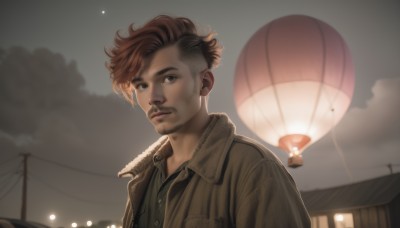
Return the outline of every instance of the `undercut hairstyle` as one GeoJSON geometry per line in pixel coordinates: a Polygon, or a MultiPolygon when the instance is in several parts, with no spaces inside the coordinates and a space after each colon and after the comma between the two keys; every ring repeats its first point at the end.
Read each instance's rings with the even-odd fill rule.
{"type": "Polygon", "coordinates": [[[215,37],[215,33],[211,32],[203,36],[198,34],[196,26],[190,19],[183,17],[173,17],[165,15],[160,15],[148,22],[142,27],[135,29],[132,23],[128,29],[128,36],[124,37],[117,31],[114,41],[114,47],[105,51],[109,58],[110,58],[106,65],[110,72],[110,77],[112,81],[113,87],[116,92],[122,94],[127,101],[134,105],[132,80],[141,70],[144,64],[144,60],[160,49],[172,45],[177,44],[179,49],[181,58],[190,57],[196,55],[202,55],[206,61],[208,69],[215,68],[220,62],[222,47],[215,37]]]}

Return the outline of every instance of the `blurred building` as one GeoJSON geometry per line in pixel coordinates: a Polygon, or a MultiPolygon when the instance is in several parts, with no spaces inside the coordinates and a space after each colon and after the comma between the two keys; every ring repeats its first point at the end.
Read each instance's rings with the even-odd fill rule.
{"type": "Polygon", "coordinates": [[[312,221],[312,228],[378,228],[396,228],[400,227],[400,174],[393,174],[381,177],[360,182],[347,185],[324,189],[319,190],[307,191],[301,193],[305,204],[310,214],[312,221]]]}

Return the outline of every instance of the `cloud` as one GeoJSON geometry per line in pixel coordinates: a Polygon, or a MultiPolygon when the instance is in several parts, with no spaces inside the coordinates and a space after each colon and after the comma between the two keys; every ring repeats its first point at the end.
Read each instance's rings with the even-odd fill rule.
{"type": "Polygon", "coordinates": [[[0,102],[0,137],[7,138],[17,144],[36,142],[40,144],[35,146],[37,153],[46,154],[46,150],[63,151],[73,148],[76,153],[68,153],[72,157],[93,153],[97,155],[109,156],[111,151],[120,153],[128,150],[128,147],[140,142],[146,141],[147,137],[155,138],[155,135],[143,118],[133,118],[140,115],[140,110],[135,110],[115,95],[102,96],[90,94],[83,89],[85,83],[74,62],[67,63],[63,56],[52,52],[46,49],[37,49],[32,52],[20,47],[14,47],[6,50],[0,50],[0,102]],[[136,129],[141,129],[140,134],[136,129]]]}
{"type": "Polygon", "coordinates": [[[19,147],[23,147],[28,146],[36,142],[35,141],[30,135],[23,134],[20,134],[16,136],[12,136],[9,134],[0,130],[0,138],[2,138],[11,142],[16,146],[19,147]]]}
{"type": "Polygon", "coordinates": [[[337,130],[341,136],[340,139],[347,143],[351,142],[358,144],[369,144],[396,139],[398,140],[400,135],[400,78],[393,78],[389,79],[383,79],[376,81],[376,82],[372,89],[373,97],[367,101],[367,106],[364,108],[352,108],[340,124],[337,130]]]}
{"type": "Polygon", "coordinates": [[[0,111],[0,128],[13,134],[23,133],[28,134],[32,133],[37,127],[38,120],[45,112],[52,111],[70,105],[81,93],[81,88],[84,84],[83,77],[78,73],[75,62],[66,63],[64,58],[59,54],[54,54],[45,49],[38,49],[33,52],[28,52],[25,48],[16,47],[6,50],[2,50],[0,59],[0,76],[2,74],[0,86],[0,100],[1,104],[0,111]]]}
{"type": "Polygon", "coordinates": [[[303,188],[307,188],[310,186],[333,186],[389,174],[388,164],[393,164],[395,172],[399,170],[400,162],[400,155],[399,151],[400,145],[400,78],[389,78],[376,81],[372,89],[373,96],[368,100],[365,108],[359,108],[357,107],[350,109],[338,125],[334,128],[334,133],[330,132],[318,142],[308,148],[304,153],[305,166],[300,170],[293,173],[300,181],[303,188]],[[348,176],[345,170],[345,165],[340,158],[339,153],[341,150],[353,180],[348,176]],[[311,176],[306,173],[318,172],[319,176],[311,176]],[[333,141],[333,137],[335,137],[339,147],[335,147],[333,141]]]}
{"type": "Polygon", "coordinates": [[[337,127],[335,134],[340,145],[342,145],[345,152],[345,156],[350,159],[352,165],[357,173],[357,168],[363,168],[379,166],[384,167],[385,164],[394,163],[400,163],[400,154],[397,152],[400,147],[400,116],[397,114],[400,113],[400,78],[391,78],[389,79],[382,79],[377,81],[372,88],[372,98],[368,100],[365,108],[355,108],[351,109],[337,127]]]}
{"type": "MultiPolygon", "coordinates": [[[[81,169],[116,177],[116,173],[135,156],[148,146],[157,136],[139,108],[133,108],[125,101],[113,94],[103,96],[91,94],[84,90],[85,81],[79,72],[75,63],[66,61],[62,55],[54,53],[46,49],[38,49],[31,52],[19,46],[5,50],[0,48],[0,146],[1,150],[0,160],[5,160],[23,152],[28,152],[36,156],[81,169]]],[[[32,217],[40,217],[40,211],[47,210],[41,201],[45,195],[46,202],[57,202],[59,210],[68,210],[66,200],[72,200],[54,189],[61,189],[65,192],[85,199],[89,202],[123,202],[102,208],[98,214],[118,219],[124,206],[125,194],[125,181],[115,179],[100,179],[37,160],[33,155],[29,162],[29,172],[32,177],[30,181],[30,201],[36,208],[32,213],[32,217]],[[49,186],[54,186],[53,191],[42,183],[35,181],[34,177],[44,180],[49,186]]],[[[76,208],[71,212],[71,216],[81,214],[98,209],[98,205],[85,202],[75,201],[76,208]]],[[[0,207],[0,212],[5,216],[19,213],[17,207],[7,208],[0,207]]],[[[5,197],[1,205],[14,205],[11,198],[5,197]]],[[[0,172],[4,171],[0,166],[0,172]]]]}

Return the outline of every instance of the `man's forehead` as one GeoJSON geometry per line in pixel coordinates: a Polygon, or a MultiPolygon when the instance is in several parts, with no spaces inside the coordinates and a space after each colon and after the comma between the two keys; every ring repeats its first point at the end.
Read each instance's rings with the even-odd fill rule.
{"type": "Polygon", "coordinates": [[[136,75],[133,78],[134,81],[143,80],[143,77],[148,78],[146,77],[151,77],[149,78],[160,76],[170,72],[177,71],[179,71],[179,69],[177,66],[171,65],[166,65],[164,66],[156,67],[152,69],[146,69],[142,71],[141,71],[136,75]]]}
{"type": "Polygon", "coordinates": [[[174,45],[172,46],[165,47],[163,48],[158,50],[153,54],[145,58],[143,62],[143,65],[136,75],[133,77],[142,77],[146,75],[154,75],[158,72],[164,69],[173,67],[174,68],[179,69],[181,64],[180,61],[178,48],[174,45]]]}
{"type": "Polygon", "coordinates": [[[190,57],[186,56],[183,58],[177,45],[173,45],[171,46],[165,47],[157,51],[152,55],[144,59],[143,65],[134,78],[141,77],[141,78],[146,77],[152,77],[159,74],[159,72],[164,72],[166,68],[170,71],[183,71],[187,68],[202,68],[202,69],[207,67],[206,62],[201,55],[197,56],[192,56],[190,57]]]}

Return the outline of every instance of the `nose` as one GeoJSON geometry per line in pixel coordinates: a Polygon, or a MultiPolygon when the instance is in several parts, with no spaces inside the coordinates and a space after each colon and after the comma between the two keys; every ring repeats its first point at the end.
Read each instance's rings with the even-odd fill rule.
{"type": "Polygon", "coordinates": [[[164,103],[165,101],[165,97],[163,93],[162,87],[156,85],[152,87],[151,90],[149,98],[149,105],[159,105],[164,103]]]}

